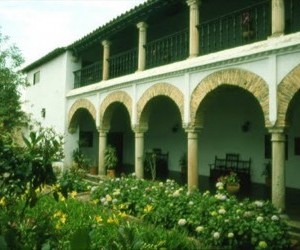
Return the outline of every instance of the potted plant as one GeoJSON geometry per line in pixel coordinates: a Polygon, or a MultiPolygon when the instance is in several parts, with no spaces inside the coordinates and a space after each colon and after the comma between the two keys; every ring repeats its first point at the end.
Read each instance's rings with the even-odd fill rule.
{"type": "Polygon", "coordinates": [[[250,14],[251,13],[247,11],[247,12],[242,13],[241,18],[241,22],[242,34],[243,38],[249,38],[249,39],[253,38],[254,34],[254,31],[252,25],[252,19],[250,14]]]}
{"type": "Polygon", "coordinates": [[[88,171],[90,165],[90,161],[89,160],[79,148],[78,148],[74,150],[73,151],[72,155],[73,161],[73,168],[81,170],[88,171]]]}
{"type": "Polygon", "coordinates": [[[237,174],[238,173],[233,172],[229,172],[231,173],[225,176],[221,176],[218,181],[223,183],[225,187],[228,192],[233,194],[238,192],[240,188],[240,180],[237,174]]]}
{"type": "Polygon", "coordinates": [[[115,177],[115,169],[117,165],[118,161],[116,149],[113,147],[109,145],[108,145],[105,151],[104,160],[105,166],[107,170],[107,175],[110,177],[115,177]]]}
{"type": "Polygon", "coordinates": [[[269,162],[265,163],[265,167],[263,171],[262,170],[262,174],[265,178],[265,182],[267,186],[271,186],[272,172],[272,166],[271,161],[267,161],[269,162]]]}
{"type": "Polygon", "coordinates": [[[179,163],[181,171],[181,174],[184,175],[187,173],[187,154],[185,153],[184,152],[180,158],[179,163]]]}

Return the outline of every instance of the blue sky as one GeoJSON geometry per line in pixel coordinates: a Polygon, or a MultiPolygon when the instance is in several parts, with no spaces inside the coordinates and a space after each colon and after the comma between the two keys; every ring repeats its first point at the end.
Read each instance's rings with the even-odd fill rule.
{"type": "Polygon", "coordinates": [[[25,59],[24,66],[38,59],[49,52],[58,47],[65,46],[80,38],[119,15],[127,11],[137,5],[147,0],[29,0],[0,0],[0,20],[1,32],[5,35],[9,36],[11,42],[16,44],[20,49],[25,59]]]}

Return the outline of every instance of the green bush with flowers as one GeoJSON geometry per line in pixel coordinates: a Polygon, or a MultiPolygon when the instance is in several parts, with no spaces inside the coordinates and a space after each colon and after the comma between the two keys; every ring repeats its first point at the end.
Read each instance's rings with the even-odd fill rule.
{"type": "Polygon", "coordinates": [[[207,191],[202,194],[197,191],[189,192],[186,187],[182,187],[171,180],[164,182],[151,182],[132,177],[128,178],[119,178],[108,180],[101,182],[99,187],[92,191],[92,198],[105,208],[120,211],[142,219],[145,221],[158,226],[162,226],[168,229],[177,229],[200,241],[204,248],[215,248],[227,246],[230,249],[287,249],[290,243],[287,224],[281,218],[279,213],[272,205],[269,201],[253,201],[246,199],[241,202],[227,193],[222,185],[217,184],[217,191],[215,195],[207,191]]]}
{"type": "MultiPolygon", "coordinates": [[[[39,202],[32,208],[27,208],[24,212],[24,216],[20,221],[13,217],[8,217],[8,204],[2,203],[0,211],[0,230],[14,230],[17,234],[17,241],[11,242],[7,240],[5,245],[0,237],[0,249],[179,249],[197,249],[198,247],[195,241],[188,238],[187,235],[177,230],[167,230],[163,228],[150,225],[142,221],[131,218],[123,211],[101,207],[95,204],[95,201],[83,202],[77,199],[77,192],[69,193],[69,198],[67,199],[60,195],[57,202],[51,196],[47,195],[43,191],[38,194],[40,197],[39,202]]],[[[24,200],[20,199],[14,208],[17,209],[23,207],[24,200]]]]}

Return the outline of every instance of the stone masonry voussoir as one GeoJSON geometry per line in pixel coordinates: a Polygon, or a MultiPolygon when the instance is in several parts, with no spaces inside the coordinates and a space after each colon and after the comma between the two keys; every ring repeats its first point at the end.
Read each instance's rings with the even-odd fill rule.
{"type": "Polygon", "coordinates": [[[265,122],[266,124],[269,123],[269,110],[268,106],[269,100],[269,93],[268,86],[264,80],[260,77],[251,72],[245,70],[239,69],[226,69],[213,73],[202,80],[194,90],[191,97],[190,106],[190,120],[192,124],[197,124],[197,120],[202,122],[205,118],[200,117],[204,112],[197,112],[202,102],[208,93],[212,91],[221,85],[226,84],[232,85],[243,88],[253,94],[253,95],[258,101],[263,111],[265,122]]]}
{"type": "Polygon", "coordinates": [[[92,103],[89,100],[85,99],[80,99],[76,101],[71,107],[68,114],[68,123],[70,128],[75,112],[76,114],[76,111],[82,108],[82,109],[86,109],[90,114],[93,118],[95,122],[96,120],[96,109],[92,103]]]}
{"type": "Polygon", "coordinates": [[[184,97],[182,92],[176,87],[170,84],[166,83],[157,83],[151,87],[147,90],[145,92],[137,103],[137,117],[138,121],[145,121],[145,117],[141,117],[142,115],[144,116],[148,116],[143,111],[150,100],[157,96],[166,96],[173,100],[176,104],[179,109],[182,120],[183,120],[184,110],[184,97]]]}

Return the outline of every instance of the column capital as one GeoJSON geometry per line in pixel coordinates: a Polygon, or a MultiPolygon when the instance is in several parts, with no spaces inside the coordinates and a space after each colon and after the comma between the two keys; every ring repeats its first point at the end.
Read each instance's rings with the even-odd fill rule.
{"type": "Polygon", "coordinates": [[[137,23],[136,27],[139,29],[144,29],[148,28],[148,27],[147,23],[142,21],[142,22],[137,23]]]}
{"type": "Polygon", "coordinates": [[[104,47],[109,47],[111,44],[112,43],[108,40],[104,40],[101,42],[104,47]]]}
{"type": "Polygon", "coordinates": [[[148,126],[144,125],[134,125],[133,124],[132,129],[134,132],[135,133],[144,133],[148,130],[148,126]]]}
{"type": "Polygon", "coordinates": [[[97,130],[99,134],[107,134],[109,132],[109,128],[105,128],[101,127],[103,128],[97,127],[97,130]]]}
{"type": "Polygon", "coordinates": [[[284,134],[286,129],[286,127],[268,127],[268,130],[270,134],[284,134]]]}
{"type": "Polygon", "coordinates": [[[195,125],[185,125],[184,128],[185,132],[190,133],[197,133],[197,134],[201,132],[203,129],[203,127],[195,125]]]}
{"type": "Polygon", "coordinates": [[[187,5],[190,6],[195,6],[200,4],[202,2],[199,0],[186,0],[187,5]]]}

